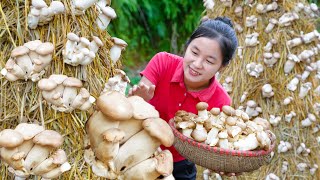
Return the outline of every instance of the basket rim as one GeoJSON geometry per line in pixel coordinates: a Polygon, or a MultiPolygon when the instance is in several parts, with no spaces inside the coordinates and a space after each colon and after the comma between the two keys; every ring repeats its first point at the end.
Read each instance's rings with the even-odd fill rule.
{"type": "Polygon", "coordinates": [[[208,145],[204,143],[200,143],[192,139],[185,136],[176,129],[174,124],[174,120],[173,118],[169,120],[169,124],[175,136],[176,137],[180,140],[184,142],[186,142],[191,145],[199,148],[202,149],[216,153],[233,156],[248,157],[256,157],[270,154],[273,150],[275,146],[275,141],[271,144],[271,148],[268,151],[264,150],[249,151],[239,150],[235,150],[225,149],[218,147],[213,147],[208,145]]]}

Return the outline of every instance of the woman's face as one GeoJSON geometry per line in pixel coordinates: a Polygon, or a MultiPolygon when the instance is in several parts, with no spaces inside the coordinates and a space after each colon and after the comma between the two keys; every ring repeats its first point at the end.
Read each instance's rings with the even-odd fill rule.
{"type": "Polygon", "coordinates": [[[210,79],[215,75],[222,66],[223,57],[221,51],[219,44],[216,40],[204,37],[200,37],[192,40],[187,48],[185,53],[183,66],[184,70],[184,81],[187,89],[193,91],[201,90],[209,86],[210,79]]]}

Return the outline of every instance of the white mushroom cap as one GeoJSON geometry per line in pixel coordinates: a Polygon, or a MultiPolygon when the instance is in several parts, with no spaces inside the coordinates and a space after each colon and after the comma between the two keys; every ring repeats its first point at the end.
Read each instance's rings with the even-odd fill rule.
{"type": "Polygon", "coordinates": [[[145,101],[144,100],[144,99],[139,96],[131,96],[127,98],[132,105],[133,109],[133,117],[136,119],[143,119],[159,117],[159,114],[157,110],[150,104],[145,101]]]}
{"type": "Polygon", "coordinates": [[[115,120],[129,120],[133,115],[133,109],[132,105],[129,101],[124,95],[117,91],[112,91],[110,92],[102,94],[99,98],[98,98],[96,103],[99,110],[105,115],[115,120]]]}
{"type": "Polygon", "coordinates": [[[53,11],[54,14],[59,14],[64,12],[65,10],[64,4],[62,2],[58,1],[52,1],[49,8],[53,11]]]}
{"type": "Polygon", "coordinates": [[[43,43],[39,40],[33,40],[35,41],[30,41],[24,44],[23,46],[27,47],[29,50],[34,51],[35,51],[38,46],[42,44],[43,43]]]}
{"type": "Polygon", "coordinates": [[[58,84],[62,84],[68,77],[68,76],[60,74],[54,74],[50,75],[49,79],[54,81],[54,82],[58,84]]]}
{"type": "Polygon", "coordinates": [[[171,147],[174,141],[174,136],[170,126],[169,126],[167,122],[160,118],[150,118],[143,121],[142,125],[145,131],[146,130],[149,134],[149,135],[159,140],[161,144],[165,146],[166,147],[171,147]]]}
{"type": "Polygon", "coordinates": [[[38,9],[45,8],[43,7],[48,7],[44,0],[32,0],[32,6],[36,7],[38,9]]]}
{"type": "Polygon", "coordinates": [[[196,109],[199,111],[207,110],[208,106],[209,105],[205,102],[200,102],[196,104],[196,109]]]}
{"type": "Polygon", "coordinates": [[[172,173],[173,169],[173,158],[171,152],[168,150],[163,150],[165,151],[161,151],[157,156],[154,157],[157,159],[158,163],[156,169],[158,173],[164,176],[168,176],[172,173]]]}
{"type": "Polygon", "coordinates": [[[16,48],[12,50],[11,55],[11,57],[15,57],[27,54],[28,52],[29,54],[29,49],[27,47],[23,46],[20,46],[16,47],[16,48]]]}
{"type": "Polygon", "coordinates": [[[33,142],[36,144],[38,144],[44,146],[52,146],[50,147],[56,148],[62,145],[63,141],[63,137],[57,132],[52,130],[44,130],[33,138],[33,142]]]}
{"type": "Polygon", "coordinates": [[[107,7],[102,7],[101,9],[102,13],[109,17],[109,18],[113,19],[117,17],[116,13],[115,13],[114,9],[109,6],[105,6],[107,7]]]}
{"type": "Polygon", "coordinates": [[[253,107],[257,107],[257,105],[255,101],[250,100],[247,102],[247,106],[255,108],[253,107]]]}
{"type": "Polygon", "coordinates": [[[222,107],[222,109],[223,113],[224,113],[229,116],[231,116],[235,115],[236,112],[234,108],[230,106],[226,106],[226,105],[222,107]]]}
{"type": "Polygon", "coordinates": [[[54,48],[53,44],[49,42],[44,42],[46,43],[43,43],[37,47],[36,52],[37,53],[40,55],[45,55],[52,54],[54,50],[54,48]]]}
{"type": "Polygon", "coordinates": [[[38,86],[40,90],[49,91],[50,91],[57,87],[57,83],[54,81],[50,79],[42,78],[44,79],[42,79],[38,82],[38,86]]]}
{"type": "Polygon", "coordinates": [[[0,147],[11,148],[19,146],[24,141],[23,136],[23,135],[18,132],[11,129],[5,129],[0,132],[0,147]]]}
{"type": "Polygon", "coordinates": [[[80,39],[81,40],[79,41],[87,46],[89,46],[90,45],[90,41],[86,38],[85,37],[81,37],[80,39]]]}
{"type": "Polygon", "coordinates": [[[60,149],[58,149],[52,156],[53,160],[53,164],[61,165],[62,164],[66,162],[67,162],[67,156],[64,150],[60,149]]]}
{"type": "Polygon", "coordinates": [[[19,132],[23,136],[24,140],[29,140],[31,139],[39,133],[43,131],[44,131],[44,127],[41,126],[37,124],[20,123],[17,127],[16,125],[15,131],[19,132]]]}
{"type": "Polygon", "coordinates": [[[102,133],[103,139],[108,142],[114,142],[112,143],[120,142],[125,136],[125,132],[120,129],[116,128],[111,128],[102,133]]]}
{"type": "Polygon", "coordinates": [[[93,36],[92,38],[95,43],[100,47],[101,46],[103,46],[103,42],[100,40],[101,39],[96,36],[93,36]]]}
{"type": "Polygon", "coordinates": [[[75,35],[77,34],[72,33],[68,33],[67,36],[67,37],[69,40],[79,42],[80,40],[79,36],[75,35]]]}
{"type": "Polygon", "coordinates": [[[81,81],[81,80],[78,79],[73,77],[69,77],[63,81],[63,85],[69,87],[76,87],[81,88],[83,85],[81,81]]]}
{"type": "Polygon", "coordinates": [[[112,37],[111,39],[113,43],[114,42],[117,46],[118,45],[124,48],[125,47],[128,45],[125,41],[121,39],[116,37],[112,37]]]}

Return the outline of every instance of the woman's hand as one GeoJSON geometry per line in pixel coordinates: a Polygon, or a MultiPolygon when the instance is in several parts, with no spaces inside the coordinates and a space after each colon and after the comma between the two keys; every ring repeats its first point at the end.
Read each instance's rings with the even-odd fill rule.
{"type": "Polygon", "coordinates": [[[136,95],[141,97],[146,101],[148,101],[153,98],[155,90],[155,85],[152,84],[147,78],[143,77],[139,83],[138,85],[134,85],[130,90],[129,88],[129,96],[136,95]]]}

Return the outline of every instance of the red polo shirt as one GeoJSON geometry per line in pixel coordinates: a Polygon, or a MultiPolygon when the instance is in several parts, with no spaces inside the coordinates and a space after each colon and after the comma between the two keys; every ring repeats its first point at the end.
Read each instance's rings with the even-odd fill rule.
{"type": "MultiPolygon", "coordinates": [[[[211,82],[208,88],[195,92],[188,92],[184,84],[183,67],[183,58],[179,56],[164,52],[160,52],[153,57],[150,61],[146,67],[140,74],[145,77],[153,83],[156,87],[154,97],[148,102],[151,104],[158,110],[161,118],[168,122],[175,114],[179,110],[183,110],[197,114],[196,105],[200,101],[208,103],[210,109],[214,107],[218,107],[221,109],[223,105],[231,105],[231,100],[228,94],[222,87],[218,81],[212,78],[211,82]]],[[[169,149],[173,155],[174,162],[176,162],[186,159],[178,153],[173,146],[168,148],[161,146],[162,149],[169,149]]]]}

